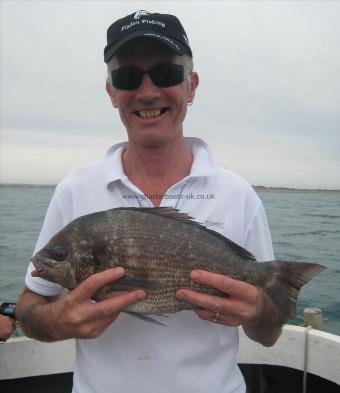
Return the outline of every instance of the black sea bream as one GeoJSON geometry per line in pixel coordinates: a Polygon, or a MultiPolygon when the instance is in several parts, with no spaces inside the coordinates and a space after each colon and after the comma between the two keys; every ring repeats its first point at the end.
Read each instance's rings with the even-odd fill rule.
{"type": "Polygon", "coordinates": [[[256,263],[253,255],[224,236],[197,223],[187,215],[170,208],[116,208],[79,217],[70,223],[50,240],[32,259],[36,270],[31,274],[56,283],[71,290],[92,274],[114,267],[122,266],[127,274],[118,281],[104,287],[95,294],[93,299],[98,301],[139,288],[144,289],[148,295],[146,299],[131,306],[128,310],[136,313],[151,314],[172,313],[194,307],[177,299],[175,295],[179,288],[190,288],[198,291],[225,297],[225,293],[193,283],[190,278],[190,272],[195,269],[199,269],[230,276],[232,278],[250,283],[263,289],[280,310],[283,319],[295,318],[295,301],[302,286],[325,268],[318,264],[298,262],[274,261],[256,263]]]}

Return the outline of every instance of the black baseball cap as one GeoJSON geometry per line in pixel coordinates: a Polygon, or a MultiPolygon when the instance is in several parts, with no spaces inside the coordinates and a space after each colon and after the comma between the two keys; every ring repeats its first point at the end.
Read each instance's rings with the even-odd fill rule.
{"type": "Polygon", "coordinates": [[[179,55],[187,54],[192,58],[192,52],[189,45],[189,42],[184,29],[178,18],[172,15],[167,14],[153,13],[143,10],[139,10],[134,13],[129,15],[114,22],[107,30],[107,44],[104,50],[104,60],[107,64],[122,45],[131,40],[138,37],[149,37],[160,41],[172,48],[175,53],[179,55]]]}

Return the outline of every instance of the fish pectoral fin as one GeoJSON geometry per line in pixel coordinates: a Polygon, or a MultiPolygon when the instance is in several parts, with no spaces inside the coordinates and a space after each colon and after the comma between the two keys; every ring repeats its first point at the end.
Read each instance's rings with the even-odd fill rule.
{"type": "Polygon", "coordinates": [[[129,311],[124,310],[123,312],[141,320],[151,323],[163,326],[167,326],[166,325],[149,316],[149,315],[137,313],[129,311]]]}
{"type": "Polygon", "coordinates": [[[111,285],[116,290],[125,290],[144,289],[150,289],[148,290],[159,288],[160,284],[153,280],[125,276],[111,285]]]}

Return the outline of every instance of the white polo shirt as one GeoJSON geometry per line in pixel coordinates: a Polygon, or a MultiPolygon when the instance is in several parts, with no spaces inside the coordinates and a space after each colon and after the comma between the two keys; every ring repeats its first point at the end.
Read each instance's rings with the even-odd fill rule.
{"type": "MultiPolygon", "coordinates": [[[[245,393],[245,384],[235,360],[238,344],[238,333],[236,328],[223,326],[200,320],[193,311],[182,311],[165,318],[159,317],[166,327],[144,322],[122,312],[116,320],[100,337],[92,340],[77,340],[77,351],[74,375],[73,393],[130,393],[136,391],[140,393],[245,393]]],[[[219,232],[253,253],[259,261],[274,259],[270,234],[262,203],[250,185],[236,174],[217,165],[208,146],[199,138],[185,138],[193,154],[193,162],[190,174],[169,189],[161,202],[161,206],[170,206],[187,213],[206,226],[219,232]]],[[[43,227],[36,245],[35,252],[42,248],[54,234],[75,218],[97,211],[126,206],[143,207],[154,207],[149,199],[155,196],[145,196],[124,174],[121,157],[127,143],[122,143],[110,147],[103,160],[78,168],[72,172],[57,186],[46,215],[43,227]]],[[[61,290],[60,286],[31,276],[32,266],[30,263],[26,277],[26,285],[33,291],[46,296],[57,295],[61,290]]]]}

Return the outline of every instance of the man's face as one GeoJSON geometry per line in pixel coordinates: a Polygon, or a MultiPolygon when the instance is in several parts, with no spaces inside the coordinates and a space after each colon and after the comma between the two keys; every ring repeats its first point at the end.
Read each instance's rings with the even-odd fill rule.
{"type": "MultiPolygon", "coordinates": [[[[190,86],[187,78],[181,83],[175,86],[165,88],[156,86],[152,81],[149,75],[145,73],[141,84],[137,89],[130,91],[116,89],[107,84],[107,90],[114,106],[118,108],[121,119],[127,130],[129,141],[145,147],[152,147],[161,146],[170,142],[174,138],[182,137],[182,127],[187,108],[187,103],[193,101],[195,90],[198,84],[198,75],[194,72],[191,77],[192,81],[190,86]]],[[[146,71],[156,65],[166,63],[184,64],[182,57],[174,55],[170,48],[153,39],[137,39],[125,45],[114,62],[114,69],[129,66],[133,66],[146,71]]]]}

